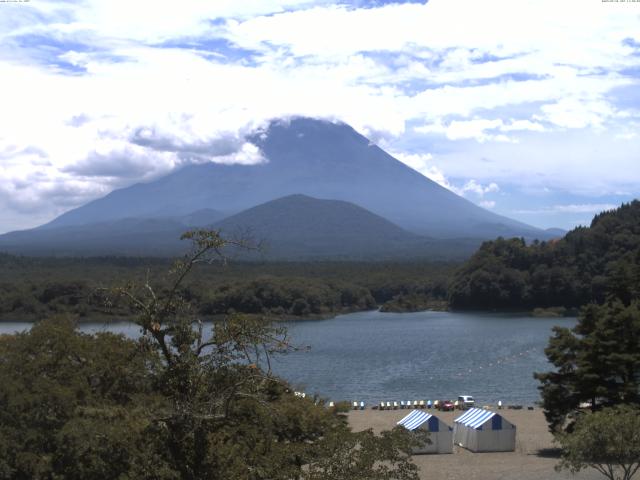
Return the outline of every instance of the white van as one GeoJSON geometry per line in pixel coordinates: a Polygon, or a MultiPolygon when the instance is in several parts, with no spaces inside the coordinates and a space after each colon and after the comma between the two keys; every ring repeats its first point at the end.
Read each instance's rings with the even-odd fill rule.
{"type": "Polygon", "coordinates": [[[469,395],[460,395],[462,396],[458,396],[458,404],[460,409],[465,409],[472,408],[475,406],[475,402],[473,397],[469,395]]]}

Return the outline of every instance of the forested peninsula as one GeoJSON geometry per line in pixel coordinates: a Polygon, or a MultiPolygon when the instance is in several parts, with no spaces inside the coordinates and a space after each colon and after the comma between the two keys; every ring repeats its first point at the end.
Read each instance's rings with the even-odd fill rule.
{"type": "Polygon", "coordinates": [[[576,308],[591,303],[602,303],[608,295],[613,295],[627,302],[638,293],[640,282],[640,201],[635,200],[616,209],[599,214],[594,217],[589,227],[578,227],[561,239],[545,242],[534,242],[528,245],[521,239],[509,239],[499,238],[494,241],[485,242],[469,261],[457,270],[449,287],[449,304],[452,309],[529,309],[555,307],[576,308]]]}

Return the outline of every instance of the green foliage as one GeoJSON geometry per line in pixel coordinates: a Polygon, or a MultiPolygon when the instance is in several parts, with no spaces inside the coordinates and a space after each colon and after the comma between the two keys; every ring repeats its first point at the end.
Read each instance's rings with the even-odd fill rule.
{"type": "MultiPolygon", "coordinates": [[[[288,263],[233,263],[222,269],[215,265],[202,264],[181,285],[183,297],[190,300],[201,316],[225,315],[230,312],[247,313],[286,318],[329,316],[355,311],[368,310],[389,302],[397,308],[414,309],[421,306],[430,306],[433,301],[445,301],[450,277],[455,265],[430,263],[350,263],[346,262],[288,263]]],[[[104,289],[121,284],[121,278],[152,278],[158,289],[169,289],[173,277],[165,275],[170,263],[161,259],[109,258],[41,258],[17,257],[0,254],[0,319],[33,321],[50,315],[66,313],[78,316],[80,320],[102,318],[130,318],[136,313],[127,302],[111,302],[106,311],[104,289]]]]}
{"type": "Polygon", "coordinates": [[[261,277],[255,280],[240,282],[226,286],[215,292],[212,298],[205,300],[201,312],[206,315],[223,314],[232,311],[246,313],[300,317],[315,315],[329,315],[341,312],[375,309],[376,303],[370,292],[365,288],[343,282],[298,278],[261,277]]]}
{"type": "Polygon", "coordinates": [[[625,404],[640,405],[640,302],[634,301],[628,306],[618,300],[612,300],[604,305],[590,305],[583,309],[578,324],[572,329],[556,327],[545,352],[551,364],[555,367],[554,371],[534,374],[541,383],[540,389],[546,417],[553,432],[573,426],[566,421],[574,419],[576,410],[582,402],[588,402],[595,411],[598,407],[625,404]]]}
{"type": "Polygon", "coordinates": [[[130,283],[116,288],[108,296],[115,295],[128,304],[143,332],[138,342],[110,334],[85,335],[76,331],[73,321],[62,319],[40,322],[28,332],[0,338],[0,466],[0,479],[12,480],[69,478],[76,479],[285,480],[307,478],[416,479],[416,468],[410,461],[411,438],[406,432],[396,431],[376,436],[370,432],[352,433],[346,423],[343,407],[328,409],[317,399],[296,397],[285,382],[271,374],[269,356],[289,348],[285,331],[256,316],[231,315],[213,325],[209,332],[197,318],[198,307],[182,284],[197,264],[211,262],[227,243],[214,232],[196,231],[186,236],[193,241],[194,251],[175,264],[168,281],[156,286],[150,275],[143,284],[130,283]],[[350,472],[346,477],[338,477],[336,472],[350,472]]]}
{"type": "Polygon", "coordinates": [[[429,439],[425,438],[418,438],[402,427],[397,427],[390,431],[383,432],[381,436],[376,436],[370,429],[354,434],[343,431],[336,431],[328,435],[320,442],[316,453],[318,458],[310,463],[302,478],[306,480],[366,480],[370,479],[383,480],[417,480],[417,467],[409,461],[412,448],[429,439]]]}
{"type": "Polygon", "coordinates": [[[579,307],[591,302],[602,303],[609,293],[627,303],[633,297],[638,295],[640,286],[640,201],[635,200],[613,211],[605,212],[595,216],[589,228],[578,227],[559,240],[546,242],[534,242],[527,246],[522,239],[500,239],[484,243],[475,255],[456,272],[449,291],[450,302],[453,307],[462,309],[469,308],[492,309],[498,308],[579,307]]]}
{"type": "Polygon", "coordinates": [[[65,472],[65,478],[118,478],[118,474],[129,469],[129,458],[137,456],[138,443],[151,425],[145,409],[163,405],[163,399],[154,392],[154,376],[159,360],[153,353],[143,350],[134,342],[108,332],[92,336],[75,332],[75,323],[65,317],[37,323],[28,333],[0,337],[0,450],[0,479],[50,478],[53,472],[65,472]],[[76,461],[78,470],[71,471],[76,461]]]}
{"type": "Polygon", "coordinates": [[[610,480],[630,480],[640,468],[640,409],[627,407],[606,408],[591,414],[583,414],[576,422],[573,432],[561,434],[556,437],[562,447],[562,460],[556,469],[567,469],[574,473],[588,467],[594,468],[610,480]]]}
{"type": "Polygon", "coordinates": [[[396,312],[400,313],[405,312],[410,312],[423,311],[427,309],[445,311],[448,307],[446,300],[440,300],[417,294],[416,293],[404,295],[401,294],[386,302],[381,306],[380,311],[385,312],[396,312]]]}

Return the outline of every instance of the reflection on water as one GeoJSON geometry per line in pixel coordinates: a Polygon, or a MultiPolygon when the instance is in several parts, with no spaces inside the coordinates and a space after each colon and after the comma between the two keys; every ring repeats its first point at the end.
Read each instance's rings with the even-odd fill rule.
{"type": "MultiPolygon", "coordinates": [[[[295,345],[312,347],[275,358],[273,362],[274,371],[308,393],[317,393],[329,399],[363,400],[369,403],[377,403],[382,400],[444,399],[464,394],[474,395],[479,404],[498,402],[530,404],[538,400],[537,383],[532,376],[534,371],[546,371],[549,367],[543,352],[554,325],[570,327],[576,323],[574,319],[550,319],[502,314],[432,312],[404,313],[361,312],[318,321],[305,321],[286,324],[295,345]]],[[[124,322],[108,324],[97,322],[83,324],[80,329],[85,332],[112,331],[134,338],[140,334],[139,326],[124,322]]],[[[24,330],[30,324],[13,322],[0,324],[0,334],[24,330]]]]}

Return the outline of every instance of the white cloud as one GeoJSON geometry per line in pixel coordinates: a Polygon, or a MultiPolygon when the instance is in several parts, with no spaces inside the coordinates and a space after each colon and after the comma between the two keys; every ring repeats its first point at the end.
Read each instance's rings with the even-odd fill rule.
{"type": "Polygon", "coordinates": [[[213,159],[213,163],[231,164],[252,165],[268,161],[263,156],[259,148],[253,144],[245,141],[240,148],[236,151],[227,155],[217,157],[213,159]]]}
{"type": "Polygon", "coordinates": [[[597,3],[589,3],[579,0],[566,0],[560,5],[552,1],[524,0],[516,3],[505,0],[490,0],[480,3],[467,0],[432,0],[426,4],[394,4],[375,9],[350,9],[343,7],[316,8],[233,23],[228,26],[229,36],[242,46],[249,48],[262,48],[266,42],[289,47],[296,56],[343,56],[366,50],[405,50],[411,47],[436,49],[467,48],[474,52],[456,51],[446,58],[445,70],[459,71],[487,51],[504,57],[525,52],[537,52],[541,50],[555,63],[562,65],[615,61],[615,56],[625,49],[623,45],[616,46],[613,51],[604,44],[614,34],[625,33],[633,37],[635,20],[628,17],[628,11],[614,11],[597,3]]]}
{"type": "Polygon", "coordinates": [[[470,192],[475,194],[481,197],[488,193],[492,193],[497,192],[501,189],[499,187],[494,181],[485,186],[480,184],[475,180],[471,179],[461,188],[462,192],[470,192]]]}
{"type": "MultiPolygon", "coordinates": [[[[183,37],[196,37],[210,33],[212,29],[211,21],[224,18],[245,19],[260,15],[268,15],[306,6],[314,2],[307,0],[244,0],[240,2],[233,0],[217,0],[210,2],[203,2],[199,0],[183,0],[179,3],[162,1],[142,0],[131,2],[124,0],[113,0],[106,2],[99,0],[87,0],[78,3],[72,2],[67,3],[42,0],[28,6],[40,13],[50,15],[55,15],[74,19],[55,26],[66,32],[76,32],[89,31],[105,38],[146,42],[156,42],[183,37]]],[[[21,12],[15,12],[17,17],[14,22],[18,21],[21,12]]]]}
{"type": "Polygon", "coordinates": [[[409,154],[401,152],[388,152],[394,157],[438,184],[443,187],[448,189],[459,195],[463,195],[464,192],[452,185],[441,170],[436,166],[432,164],[433,157],[430,153],[420,154],[409,154]]]}
{"type": "Polygon", "coordinates": [[[542,124],[526,120],[510,120],[507,124],[501,119],[484,119],[475,117],[473,120],[463,121],[455,120],[446,125],[441,122],[415,127],[414,130],[419,133],[438,133],[443,134],[450,140],[457,140],[474,139],[481,143],[489,141],[518,143],[517,139],[508,136],[499,132],[530,131],[542,132],[546,130],[542,124]]]}
{"type": "Polygon", "coordinates": [[[615,209],[619,205],[609,204],[571,204],[567,205],[555,205],[550,208],[553,211],[565,213],[597,213],[602,211],[615,209]]]}
{"type": "Polygon", "coordinates": [[[609,210],[617,209],[620,205],[601,203],[599,204],[558,204],[547,207],[534,209],[523,209],[515,210],[511,213],[522,214],[533,214],[550,213],[554,214],[569,213],[587,213],[594,214],[609,210]]]}
{"type": "MultiPolygon", "coordinates": [[[[472,194],[479,198],[483,198],[487,194],[499,192],[500,189],[497,183],[493,182],[484,185],[473,179],[469,180],[460,187],[456,186],[450,182],[441,169],[434,164],[434,159],[433,155],[429,153],[423,154],[408,154],[400,152],[390,152],[394,157],[443,187],[461,196],[466,196],[472,194]]],[[[484,200],[478,203],[485,208],[493,208],[496,201],[484,200]]]]}
{"type": "Polygon", "coordinates": [[[543,132],[545,131],[545,127],[539,123],[534,122],[527,120],[512,120],[510,124],[502,124],[499,129],[506,132],[515,131],[528,131],[543,132]]]}
{"type": "MultiPolygon", "coordinates": [[[[450,148],[434,155],[432,164],[445,172],[448,178],[472,178],[482,183],[496,182],[500,185],[507,184],[528,191],[554,190],[582,196],[600,197],[606,195],[639,196],[638,187],[640,183],[640,170],[637,166],[637,156],[634,152],[640,151],[640,136],[623,140],[616,138],[616,132],[597,132],[587,128],[555,132],[534,133],[520,138],[518,144],[492,142],[478,143],[472,148],[450,148]]],[[[532,196],[530,202],[536,202],[535,198],[542,198],[532,196]]]]}
{"type": "Polygon", "coordinates": [[[620,133],[615,135],[615,138],[625,140],[629,140],[633,139],[637,137],[637,133],[635,132],[627,132],[623,133],[620,133]]]}
{"type": "Polygon", "coordinates": [[[619,72],[639,67],[640,59],[623,39],[637,37],[639,4],[614,5],[599,2],[538,0],[509,1],[431,0],[424,4],[397,4],[363,10],[308,0],[188,1],[179,3],[88,0],[79,4],[41,1],[7,6],[12,14],[0,19],[0,105],[0,153],[0,190],[6,193],[0,207],[30,209],[38,214],[23,220],[26,227],[67,208],[131,182],[153,178],[189,162],[211,161],[252,163],[262,161],[259,151],[242,139],[270,118],[297,114],[344,120],[384,146],[409,138],[415,143],[436,137],[447,143],[439,151],[423,145],[433,156],[404,156],[403,161],[452,191],[473,195],[503,180],[552,182],[592,191],[626,188],[625,183],[637,180],[633,151],[638,145],[630,119],[638,110],[617,106],[610,92],[638,81],[619,72]],[[559,147],[553,134],[562,130],[582,130],[583,140],[559,147]],[[154,138],[168,142],[165,149],[134,142],[135,132],[154,131],[154,138]],[[607,145],[606,153],[597,153],[592,146],[607,145]],[[457,189],[448,178],[464,179],[457,189]],[[157,42],[170,42],[173,48],[159,48],[157,42]],[[492,163],[478,164],[479,157],[492,158],[492,163]],[[47,198],[56,200],[48,211],[47,198]]]}
{"type": "Polygon", "coordinates": [[[608,102],[602,99],[596,99],[592,100],[573,98],[559,100],[555,103],[541,106],[543,115],[534,115],[534,119],[548,121],[558,126],[568,128],[579,128],[592,127],[601,128],[606,121],[616,116],[620,115],[608,102]]]}
{"type": "MultiPolygon", "coordinates": [[[[389,5],[379,9],[356,10],[339,7],[317,8],[230,23],[227,27],[227,38],[246,48],[265,50],[276,44],[298,59],[329,64],[337,59],[344,61],[364,51],[400,51],[406,54],[393,59],[391,63],[404,62],[405,68],[385,76],[369,76],[370,82],[396,80],[428,81],[436,85],[446,83],[454,84],[425,90],[410,98],[402,98],[407,116],[434,118],[447,114],[470,115],[474,110],[534,101],[554,103],[566,99],[580,102],[586,99],[603,102],[598,96],[616,86],[630,83],[628,80],[607,72],[637,63],[629,55],[629,49],[621,41],[636,36],[637,20],[605,5],[574,0],[564,1],[561,7],[554,1],[523,1],[516,4],[502,0],[478,3],[461,0],[433,0],[425,4],[389,5]],[[498,78],[487,85],[455,85],[459,83],[498,78]],[[509,75],[529,75],[530,81],[514,81],[509,75]],[[489,61],[482,61],[489,54],[489,61]]],[[[562,103],[555,110],[564,110],[562,103]]],[[[591,109],[596,113],[603,108],[591,109]]]]}
{"type": "Polygon", "coordinates": [[[488,209],[491,209],[495,207],[496,206],[496,202],[492,200],[483,200],[478,203],[481,207],[488,209]]]}

